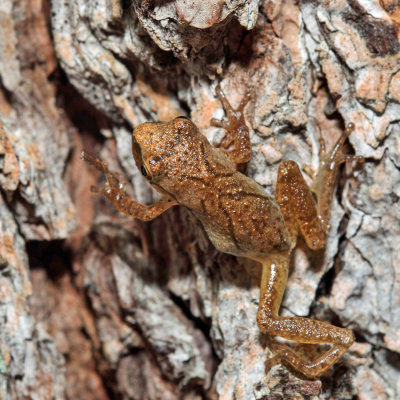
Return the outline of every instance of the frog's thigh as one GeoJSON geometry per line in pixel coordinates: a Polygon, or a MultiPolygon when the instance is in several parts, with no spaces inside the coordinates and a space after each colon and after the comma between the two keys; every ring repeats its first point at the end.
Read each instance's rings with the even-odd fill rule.
{"type": "Polygon", "coordinates": [[[263,265],[259,310],[257,316],[257,321],[259,328],[262,332],[271,334],[302,343],[311,343],[315,344],[324,343],[333,344],[332,348],[325,353],[320,357],[312,362],[304,360],[292,351],[288,350],[284,351],[277,355],[278,358],[287,362],[306,376],[317,376],[330,367],[351,345],[354,341],[354,336],[352,331],[347,329],[336,327],[327,323],[306,318],[296,317],[280,317],[278,314],[284,291],[288,275],[289,255],[277,255],[271,256],[268,260],[264,260],[263,265]]]}
{"type": "Polygon", "coordinates": [[[279,205],[287,227],[292,236],[294,241],[299,228],[308,246],[312,249],[318,249],[325,246],[327,224],[318,217],[317,206],[314,200],[312,192],[306,183],[298,166],[294,161],[285,161],[280,165],[278,173],[275,196],[279,205]]]}

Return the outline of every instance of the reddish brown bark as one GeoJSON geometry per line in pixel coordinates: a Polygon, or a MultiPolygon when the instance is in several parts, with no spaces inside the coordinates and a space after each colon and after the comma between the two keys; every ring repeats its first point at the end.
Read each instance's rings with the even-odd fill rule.
{"type": "MultiPolygon", "coordinates": [[[[367,398],[392,399],[399,397],[399,339],[400,191],[400,137],[398,121],[400,96],[398,5],[394,2],[284,1],[119,1],[2,0],[0,9],[0,392],[3,398],[62,399],[184,399],[367,398]],[[267,341],[255,325],[258,299],[258,267],[216,252],[193,217],[186,210],[174,208],[149,224],[121,218],[103,198],[90,194],[90,185],[97,184],[98,175],[78,158],[82,148],[107,160],[111,169],[119,171],[138,201],[150,204],[154,195],[135,167],[130,152],[131,128],[146,120],[165,121],[182,114],[191,118],[211,141],[218,142],[223,132],[210,126],[209,119],[222,117],[222,107],[215,94],[215,84],[219,82],[234,106],[250,87],[254,94],[245,112],[254,152],[247,173],[273,194],[277,168],[284,158],[318,168],[318,138],[322,135],[330,147],[346,123],[353,120],[357,129],[350,137],[349,151],[366,157],[366,164],[352,175],[351,166],[343,171],[332,212],[330,235],[325,253],[314,254],[299,242],[281,314],[309,316],[354,329],[358,341],[322,381],[306,381],[281,365],[265,371],[267,341]]],[[[316,348],[299,346],[299,351],[313,356],[316,348]]]]}

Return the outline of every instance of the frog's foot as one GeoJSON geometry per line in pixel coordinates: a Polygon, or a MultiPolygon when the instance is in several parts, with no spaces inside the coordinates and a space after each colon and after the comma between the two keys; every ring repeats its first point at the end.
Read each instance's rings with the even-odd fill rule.
{"type": "Polygon", "coordinates": [[[236,133],[239,129],[244,126],[247,131],[247,128],[243,115],[244,109],[251,97],[251,91],[249,90],[246,94],[241,101],[239,105],[236,109],[233,108],[226,97],[219,84],[216,87],[216,94],[222,104],[226,114],[228,120],[219,120],[214,118],[210,120],[211,125],[218,127],[224,128],[226,130],[226,134],[218,146],[226,149],[231,146],[234,142],[236,138],[236,133]]]}
{"type": "Polygon", "coordinates": [[[338,167],[342,164],[349,161],[354,161],[360,163],[364,162],[365,160],[363,156],[348,155],[343,153],[343,148],[346,140],[353,131],[354,131],[355,127],[354,123],[350,122],[333,147],[330,152],[326,152],[326,143],[322,136],[319,138],[320,154],[320,162],[318,171],[315,173],[309,164],[302,164],[302,169],[308,176],[314,180],[313,188],[312,191],[316,193],[324,190],[324,186],[334,184],[338,171],[338,167]]]}
{"type": "Polygon", "coordinates": [[[349,135],[354,131],[355,127],[354,123],[351,122],[347,124],[346,128],[330,152],[326,152],[325,140],[321,137],[319,141],[320,143],[320,156],[321,162],[320,169],[323,168],[333,170],[343,163],[349,161],[364,162],[364,157],[360,156],[356,156],[343,154],[343,150],[344,144],[349,135]]]}
{"type": "Polygon", "coordinates": [[[264,364],[265,366],[266,372],[268,372],[275,366],[279,364],[283,361],[281,360],[285,358],[285,354],[287,354],[290,352],[294,352],[286,345],[281,343],[277,343],[275,339],[271,338],[268,342],[267,346],[270,352],[272,352],[273,356],[267,359],[266,360],[264,364]]]}
{"type": "Polygon", "coordinates": [[[350,161],[363,162],[365,157],[344,154],[343,151],[344,143],[355,127],[353,123],[349,123],[336,143],[330,152],[327,152],[324,140],[320,138],[320,163],[318,171],[314,178],[312,191],[316,194],[318,201],[318,214],[326,232],[329,227],[329,211],[336,180],[339,170],[339,166],[344,163],[350,161]]]}
{"type": "Polygon", "coordinates": [[[288,346],[283,344],[278,344],[274,343],[269,349],[276,355],[265,361],[265,367],[268,372],[275,365],[283,363],[291,366],[297,371],[301,373],[308,378],[316,378],[324,374],[345,352],[349,346],[347,345],[333,345],[330,349],[313,361],[307,361],[288,346]]]}
{"type": "Polygon", "coordinates": [[[100,193],[107,197],[113,204],[117,210],[124,211],[120,209],[125,209],[124,199],[127,198],[124,186],[120,181],[117,174],[109,171],[108,167],[106,162],[99,158],[82,151],[81,154],[81,159],[87,162],[93,166],[104,174],[106,179],[106,186],[102,187],[96,186],[91,186],[91,191],[95,193],[100,193]]]}
{"type": "Polygon", "coordinates": [[[213,126],[220,127],[226,130],[226,134],[217,146],[226,149],[233,147],[228,153],[233,162],[237,164],[245,163],[249,161],[251,156],[251,151],[249,133],[247,126],[244,119],[244,109],[251,97],[251,90],[248,91],[241,101],[238,107],[235,110],[228,101],[219,84],[216,87],[216,94],[222,104],[228,120],[211,119],[210,124],[213,126]]]}
{"type": "Polygon", "coordinates": [[[124,186],[120,181],[117,174],[109,172],[108,167],[106,162],[83,151],[81,154],[81,159],[87,162],[103,173],[106,178],[106,187],[91,186],[91,192],[100,193],[107,197],[113,205],[117,211],[143,221],[148,221],[157,217],[171,207],[178,204],[173,198],[167,195],[162,196],[158,201],[151,205],[143,205],[128,197],[125,191],[124,186]]]}

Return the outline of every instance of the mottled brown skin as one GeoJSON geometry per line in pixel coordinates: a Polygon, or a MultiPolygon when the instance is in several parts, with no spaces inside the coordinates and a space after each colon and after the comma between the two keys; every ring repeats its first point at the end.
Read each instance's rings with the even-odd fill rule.
{"type": "Polygon", "coordinates": [[[349,159],[362,160],[358,157],[350,157],[342,154],[343,143],[353,129],[353,124],[349,125],[333,149],[327,155],[322,142],[320,168],[315,178],[313,190],[317,199],[317,204],[296,163],[292,161],[284,161],[279,168],[275,198],[267,194],[261,186],[238,171],[236,164],[246,163],[251,157],[249,134],[243,118],[243,110],[250,97],[248,93],[236,110],[232,109],[218,85],[217,93],[227,112],[228,122],[212,120],[212,124],[226,128],[227,133],[220,146],[224,148],[232,147],[230,152],[213,147],[199,131],[192,121],[184,117],[179,117],[167,123],[144,123],[134,129],[132,141],[132,151],[138,168],[153,187],[164,195],[159,201],[149,206],[142,205],[127,197],[115,174],[109,172],[104,162],[83,152],[81,157],[105,173],[108,185],[103,188],[92,187],[92,191],[102,193],[109,198],[117,210],[141,220],[151,220],[176,204],[185,206],[200,220],[215,247],[223,252],[255,260],[262,264],[261,292],[257,321],[260,331],[303,343],[329,343],[333,346],[318,359],[311,362],[304,360],[286,346],[277,345],[273,348],[279,352],[272,362],[285,361],[305,375],[311,377],[319,376],[336,362],[341,355],[353,344],[354,336],[351,330],[336,327],[327,323],[299,317],[279,317],[279,310],[287,279],[291,252],[295,245],[299,232],[303,235],[308,246],[313,249],[324,248],[329,227],[330,206],[339,165],[349,159]]]}

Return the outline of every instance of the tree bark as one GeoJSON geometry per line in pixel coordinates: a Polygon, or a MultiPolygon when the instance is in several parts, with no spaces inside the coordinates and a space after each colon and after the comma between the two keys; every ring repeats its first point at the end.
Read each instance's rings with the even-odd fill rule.
{"type": "MultiPolygon", "coordinates": [[[[235,0],[142,0],[123,1],[109,0],[1,0],[0,9],[0,399],[227,399],[400,399],[400,71],[400,6],[397,1],[235,0]],[[83,149],[103,158],[127,183],[127,190],[141,203],[150,204],[156,196],[134,165],[130,140],[132,128],[145,121],[167,121],[181,114],[190,117],[212,143],[218,143],[224,132],[210,125],[210,118],[223,118],[223,109],[214,92],[218,82],[234,106],[250,88],[253,97],[246,108],[246,122],[251,129],[252,157],[246,173],[273,194],[279,162],[288,159],[318,169],[320,137],[331,147],[349,121],[357,126],[349,139],[348,151],[365,157],[365,164],[344,166],[332,206],[331,227],[325,252],[311,252],[300,239],[295,251],[281,315],[307,316],[353,329],[358,340],[338,363],[321,379],[308,380],[282,364],[266,370],[264,363],[272,354],[268,349],[268,338],[258,330],[256,319],[259,291],[259,268],[248,261],[217,252],[188,210],[176,206],[152,222],[141,222],[119,215],[105,199],[90,192],[90,186],[98,184],[100,175],[78,158],[83,149]]],[[[305,356],[316,357],[316,346],[295,346],[305,356]]]]}

